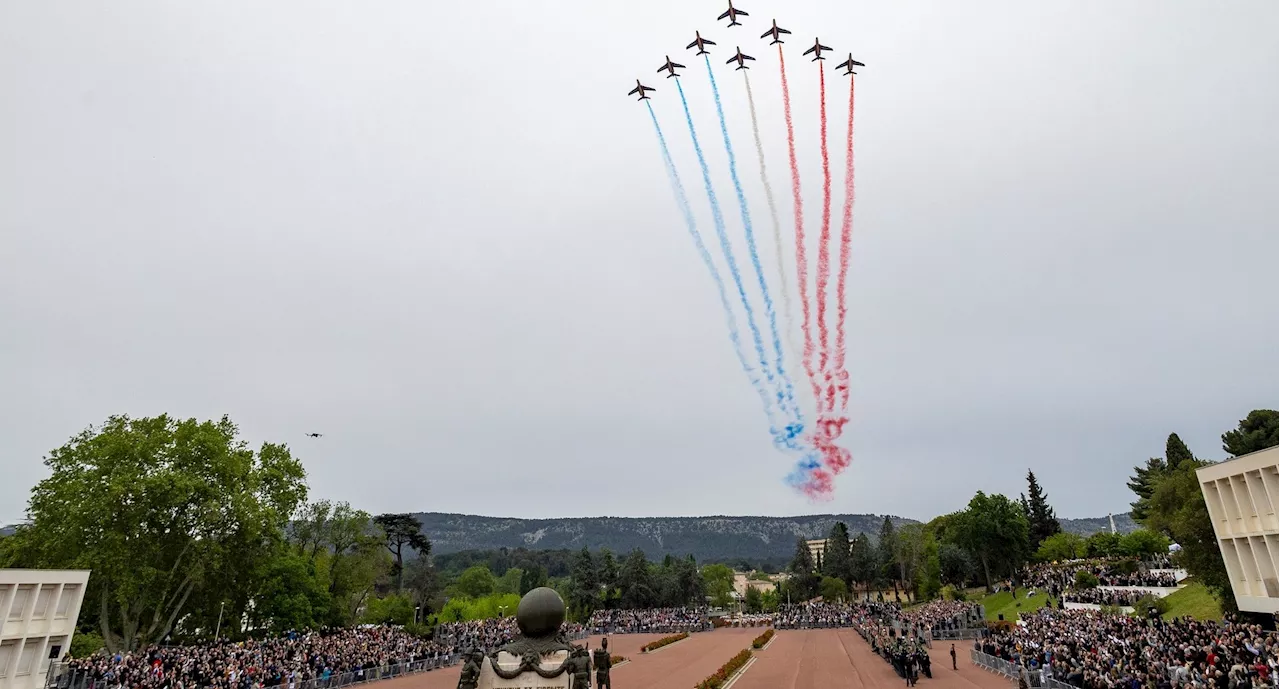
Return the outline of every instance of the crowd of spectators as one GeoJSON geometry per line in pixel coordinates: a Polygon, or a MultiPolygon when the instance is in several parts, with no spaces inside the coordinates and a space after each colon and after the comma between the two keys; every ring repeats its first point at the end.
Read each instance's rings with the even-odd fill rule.
{"type": "MultiPolygon", "coordinates": [[[[519,634],[515,617],[505,616],[496,618],[437,624],[434,637],[437,643],[461,650],[474,649],[483,650],[487,652],[500,647],[514,640],[519,634]]],[[[570,638],[579,638],[585,634],[585,626],[575,623],[564,623],[560,631],[570,638]]]]}
{"type": "Polygon", "coordinates": [[[367,627],[289,634],[278,638],[186,646],[153,646],[126,653],[100,654],[70,661],[57,681],[61,689],[256,689],[276,686],[297,689],[335,687],[364,680],[369,673],[393,674],[403,670],[406,663],[435,667],[452,662],[456,647],[415,637],[396,627],[367,627]]]}
{"type": "Polygon", "coordinates": [[[586,626],[595,633],[669,633],[705,631],[711,629],[707,607],[596,610],[590,617],[586,626]]]}
{"type": "Polygon", "coordinates": [[[1147,594],[1137,590],[1096,589],[1074,590],[1066,592],[1062,597],[1062,603],[1072,603],[1093,604],[1103,606],[1109,606],[1132,607],[1136,602],[1147,594]]]}
{"type": "Polygon", "coordinates": [[[975,649],[1025,668],[1033,683],[1044,686],[1049,677],[1085,689],[1118,689],[1190,687],[1214,689],[1257,689],[1274,686],[1277,669],[1277,634],[1265,631],[1260,625],[1235,621],[1229,616],[1224,622],[1200,621],[1189,618],[1167,621],[1106,614],[1091,610],[1042,610],[1024,617],[1007,631],[976,641],[975,649]]]}
{"type": "Polygon", "coordinates": [[[810,602],[782,605],[774,615],[773,621],[775,628],[784,629],[847,627],[854,626],[854,606],[841,603],[825,602],[810,602]]]}

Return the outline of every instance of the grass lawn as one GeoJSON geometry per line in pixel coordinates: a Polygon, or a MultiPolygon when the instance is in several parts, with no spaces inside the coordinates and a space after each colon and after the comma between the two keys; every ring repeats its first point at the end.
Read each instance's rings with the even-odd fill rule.
{"type": "Polygon", "coordinates": [[[1165,599],[1170,605],[1169,611],[1162,616],[1166,619],[1188,616],[1203,620],[1220,620],[1224,616],[1219,604],[1210,592],[1201,584],[1191,579],[1184,581],[1186,587],[1169,595],[1165,599]]]}
{"type": "Polygon", "coordinates": [[[1004,591],[984,597],[982,601],[988,621],[994,621],[999,619],[999,615],[1003,614],[1006,620],[1015,621],[1019,618],[1019,614],[1033,612],[1042,608],[1049,604],[1052,600],[1044,591],[1037,591],[1036,595],[1028,597],[1026,588],[1017,590],[1017,596],[1010,592],[1004,591]]]}

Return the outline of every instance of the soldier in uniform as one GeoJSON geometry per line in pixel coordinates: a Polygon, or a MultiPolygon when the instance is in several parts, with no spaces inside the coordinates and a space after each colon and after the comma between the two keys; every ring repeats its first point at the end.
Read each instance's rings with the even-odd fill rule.
{"type": "Polygon", "coordinates": [[[607,638],[601,640],[601,646],[593,652],[593,663],[595,668],[596,682],[597,689],[612,689],[610,676],[611,662],[607,638]]]}
{"type": "Polygon", "coordinates": [[[590,689],[590,672],[591,664],[588,652],[585,646],[574,646],[570,656],[570,666],[569,670],[572,674],[571,689],[590,689]]]}
{"type": "Polygon", "coordinates": [[[476,689],[481,672],[481,663],[483,659],[483,652],[476,650],[471,650],[464,655],[466,659],[461,671],[458,684],[456,689],[476,689]]]}

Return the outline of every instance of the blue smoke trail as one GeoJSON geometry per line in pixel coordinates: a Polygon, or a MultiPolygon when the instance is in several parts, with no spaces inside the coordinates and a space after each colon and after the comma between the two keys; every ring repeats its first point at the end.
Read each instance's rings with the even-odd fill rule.
{"type": "MultiPolygon", "coordinates": [[[[734,352],[743,370],[759,393],[767,414],[771,417],[769,394],[760,384],[758,376],[748,363],[742,350],[740,334],[736,318],[728,298],[723,279],[696,226],[696,222],[685,190],[670,154],[669,148],[651,103],[646,102],[658,138],[665,167],[688,231],[699,255],[714,281],[719,298],[723,308],[734,352]]],[[[776,436],[777,432],[770,417],[770,433],[776,436]]]]}
{"type": "MultiPolygon", "coordinates": [[[[686,121],[700,166],[705,188],[711,208],[714,226],[732,278],[744,308],[756,351],[767,376],[772,384],[772,375],[769,370],[761,335],[754,318],[754,311],[745,290],[727,233],[724,219],[711,180],[709,168],[697,137],[686,96],[678,78],[676,82],[681,99],[686,121]]],[[[752,374],[752,382],[760,391],[765,402],[770,421],[770,430],[775,444],[781,448],[797,449],[796,438],[798,434],[791,423],[784,430],[779,430],[773,417],[773,406],[753,369],[749,369],[752,374]]]]}
{"type": "MultiPolygon", "coordinates": [[[[783,389],[777,393],[780,406],[789,411],[794,421],[787,430],[793,437],[803,431],[803,419],[795,399],[793,385],[785,369],[783,346],[778,333],[776,313],[760,260],[756,244],[748,206],[743,189],[736,170],[736,161],[727,127],[719,91],[708,56],[703,56],[712,89],[724,144],[728,157],[730,174],[738,200],[749,254],[763,298],[770,329],[771,342],[775,355],[775,368],[783,389]]],[[[773,372],[768,367],[763,348],[757,339],[757,350],[770,383],[776,385],[773,372]]]]}

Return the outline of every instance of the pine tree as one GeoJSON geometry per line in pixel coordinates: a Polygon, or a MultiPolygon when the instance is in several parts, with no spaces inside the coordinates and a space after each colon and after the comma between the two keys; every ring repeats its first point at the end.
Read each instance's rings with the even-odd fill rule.
{"type": "Polygon", "coordinates": [[[851,545],[847,525],[842,522],[835,522],[826,540],[826,544],[822,570],[823,575],[840,579],[848,583],[851,579],[850,554],[851,545]]]}
{"type": "Polygon", "coordinates": [[[1253,410],[1238,424],[1238,428],[1222,434],[1223,450],[1234,456],[1239,456],[1275,446],[1280,443],[1280,415],[1274,410],[1253,410]]]}
{"type": "Polygon", "coordinates": [[[885,515],[877,543],[878,560],[877,565],[877,582],[881,583],[885,582],[894,581],[896,590],[895,562],[896,542],[897,538],[895,529],[888,515],[885,515]]]}
{"type": "Polygon", "coordinates": [[[813,556],[805,539],[800,537],[797,541],[796,551],[788,568],[791,574],[790,581],[796,596],[802,600],[810,599],[816,592],[818,579],[815,573],[815,564],[813,556]]]}
{"type": "Polygon", "coordinates": [[[1026,514],[1029,526],[1030,544],[1033,550],[1045,539],[1062,531],[1061,527],[1052,507],[1047,503],[1047,497],[1037,480],[1033,472],[1029,470],[1027,475],[1028,487],[1028,494],[1023,499],[1023,507],[1026,514]]]}
{"type": "Polygon", "coordinates": [[[1193,462],[1195,459],[1194,455],[1176,433],[1171,433],[1168,437],[1166,444],[1165,463],[1169,472],[1175,471],[1186,463],[1193,462]]]}
{"type": "Polygon", "coordinates": [[[1144,466],[1134,466],[1134,473],[1127,485],[1134,492],[1138,499],[1131,504],[1131,515],[1136,521],[1144,522],[1149,515],[1149,503],[1157,483],[1180,468],[1196,461],[1194,455],[1175,433],[1170,433],[1166,443],[1165,458],[1150,458],[1144,466]]]}

